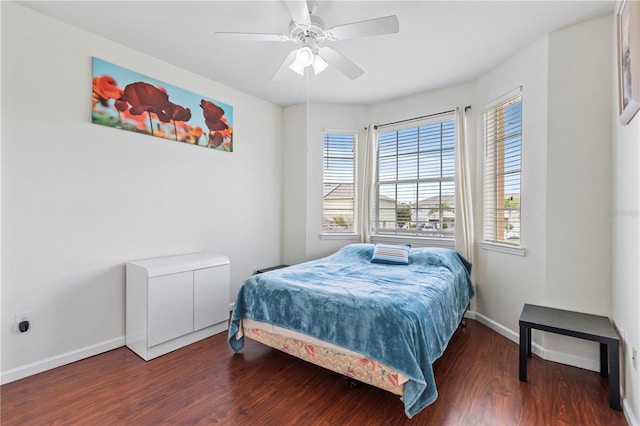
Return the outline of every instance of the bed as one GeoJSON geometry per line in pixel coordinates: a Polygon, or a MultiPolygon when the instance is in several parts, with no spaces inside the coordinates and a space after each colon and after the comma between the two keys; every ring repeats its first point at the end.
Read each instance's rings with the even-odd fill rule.
{"type": "Polygon", "coordinates": [[[351,244],[324,258],[252,276],[244,282],[237,296],[230,323],[228,342],[234,353],[242,349],[246,337],[352,378],[381,388],[401,396],[407,417],[411,418],[438,397],[432,365],[442,354],[461,320],[474,292],[469,275],[472,266],[455,251],[441,248],[411,248],[404,261],[380,256],[383,245],[351,244]]]}

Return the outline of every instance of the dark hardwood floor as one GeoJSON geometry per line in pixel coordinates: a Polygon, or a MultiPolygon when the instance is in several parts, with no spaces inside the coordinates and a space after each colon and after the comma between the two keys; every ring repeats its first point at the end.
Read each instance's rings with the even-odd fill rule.
{"type": "Polygon", "coordinates": [[[2,425],[145,425],[150,424],[317,425],[475,425],[626,425],[624,415],[608,407],[608,382],[597,373],[534,358],[529,361],[529,383],[518,381],[518,345],[473,320],[467,320],[467,327],[457,330],[443,357],[434,364],[439,398],[412,419],[407,419],[398,396],[366,385],[350,388],[341,376],[249,340],[240,354],[232,355],[226,343],[226,332],[146,362],[125,347],[4,385],[0,388],[2,425]]]}

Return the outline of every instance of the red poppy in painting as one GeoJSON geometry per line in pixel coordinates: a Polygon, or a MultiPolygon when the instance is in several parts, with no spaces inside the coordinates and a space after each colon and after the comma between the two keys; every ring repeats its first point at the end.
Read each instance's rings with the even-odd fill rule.
{"type": "Polygon", "coordinates": [[[202,99],[200,105],[203,110],[203,114],[205,119],[205,123],[210,131],[218,131],[227,129],[228,125],[223,121],[224,110],[212,102],[202,99]]]}
{"type": "Polygon", "coordinates": [[[191,112],[189,108],[185,108],[179,105],[175,105],[175,110],[172,116],[172,119],[178,121],[187,121],[191,119],[191,112]]]}
{"type": "Polygon", "coordinates": [[[188,121],[191,117],[191,112],[189,108],[185,108],[179,105],[174,104],[168,101],[166,104],[162,106],[160,110],[154,110],[158,117],[160,121],[165,122],[169,122],[170,120],[181,121],[188,121]]]}
{"type": "Polygon", "coordinates": [[[209,135],[209,146],[213,148],[216,148],[220,146],[224,141],[224,139],[220,132],[210,132],[209,135]]]}
{"type": "Polygon", "coordinates": [[[125,88],[121,99],[131,104],[130,113],[134,115],[139,115],[145,112],[153,112],[158,113],[169,102],[167,93],[150,84],[142,82],[130,83],[125,88]]]}
{"type": "Polygon", "coordinates": [[[115,101],[115,105],[116,110],[122,112],[126,111],[129,107],[129,105],[127,102],[120,99],[119,99],[115,101]]]}
{"type": "Polygon", "coordinates": [[[103,106],[108,106],[108,99],[119,99],[123,91],[117,84],[114,78],[107,75],[97,77],[93,77],[93,103],[94,107],[99,102],[103,106]]]}

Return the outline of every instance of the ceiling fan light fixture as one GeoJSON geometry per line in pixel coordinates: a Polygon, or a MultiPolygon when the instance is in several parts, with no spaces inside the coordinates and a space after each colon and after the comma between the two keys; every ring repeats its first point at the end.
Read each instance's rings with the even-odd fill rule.
{"type": "Polygon", "coordinates": [[[289,65],[289,68],[298,74],[302,76],[304,76],[304,72],[306,68],[306,67],[302,65],[296,61],[295,61],[289,65]]]}
{"type": "Polygon", "coordinates": [[[289,68],[303,77],[306,68],[314,64],[314,72],[315,70],[315,64],[317,60],[318,56],[313,53],[312,49],[308,46],[304,46],[296,51],[295,60],[290,64],[289,68]]]}
{"type": "Polygon", "coordinates": [[[312,65],[314,71],[314,75],[318,75],[328,67],[328,63],[322,58],[318,55],[316,54],[313,62],[312,65]]]}
{"type": "Polygon", "coordinates": [[[330,65],[352,80],[362,75],[364,71],[344,56],[329,46],[321,46],[325,40],[335,41],[353,39],[364,37],[398,33],[399,25],[397,16],[393,15],[353,22],[327,28],[323,20],[314,13],[318,5],[318,0],[284,1],[291,17],[288,34],[255,33],[251,32],[215,32],[217,36],[228,40],[251,41],[272,41],[283,42],[290,41],[298,44],[299,48],[291,50],[274,75],[271,80],[282,80],[289,68],[298,74],[304,76],[306,68],[312,66],[315,75],[319,74],[330,65]]]}
{"type": "Polygon", "coordinates": [[[315,56],[311,48],[307,46],[303,46],[298,50],[296,54],[296,58],[295,62],[296,62],[305,67],[312,65],[315,56]]]}

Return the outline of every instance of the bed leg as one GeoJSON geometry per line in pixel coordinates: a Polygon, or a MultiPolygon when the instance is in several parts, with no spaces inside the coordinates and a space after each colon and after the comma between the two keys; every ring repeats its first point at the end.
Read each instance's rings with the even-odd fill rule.
{"type": "MultiPolygon", "coordinates": [[[[463,328],[466,328],[466,319],[464,317],[464,313],[463,316],[461,320],[461,324],[463,328]]],[[[470,310],[470,304],[469,302],[465,310],[465,313],[470,310]]]]}
{"type": "Polygon", "coordinates": [[[349,377],[345,376],[344,379],[348,386],[348,387],[352,388],[357,387],[358,383],[353,379],[349,377]]]}

